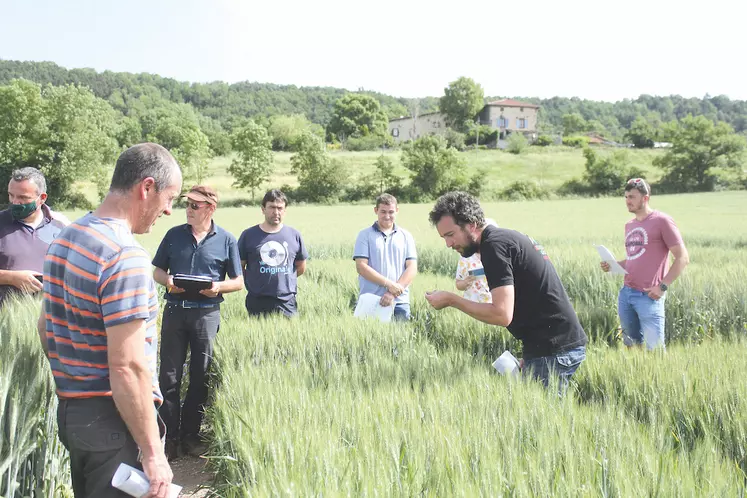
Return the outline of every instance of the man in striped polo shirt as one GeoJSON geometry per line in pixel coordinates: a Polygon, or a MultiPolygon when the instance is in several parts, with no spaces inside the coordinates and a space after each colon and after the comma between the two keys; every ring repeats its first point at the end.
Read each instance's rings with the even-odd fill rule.
{"type": "Polygon", "coordinates": [[[167,150],[157,144],[146,143],[133,146],[122,153],[117,161],[109,192],[97,210],[82,217],[61,231],[47,252],[44,267],[44,302],[39,324],[40,339],[47,353],[57,388],[59,437],[69,452],[75,497],[121,497],[128,496],[110,486],[112,477],[120,463],[143,468],[151,483],[147,497],[166,497],[172,475],[162,444],[156,408],[163,401],[156,375],[157,336],[156,323],[158,307],[149,256],[132,235],[149,232],[158,217],[170,213],[173,201],[180,193],[182,177],[178,164],[167,150]]]}

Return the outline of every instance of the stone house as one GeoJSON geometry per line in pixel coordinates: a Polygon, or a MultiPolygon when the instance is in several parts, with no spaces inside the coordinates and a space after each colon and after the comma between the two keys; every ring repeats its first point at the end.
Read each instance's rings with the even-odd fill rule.
{"type": "MultiPolygon", "coordinates": [[[[503,99],[487,103],[476,117],[480,124],[499,129],[498,141],[503,141],[510,133],[521,132],[532,142],[537,138],[538,111],[540,106],[511,99],[503,99]]],[[[420,114],[415,120],[410,116],[405,116],[389,120],[389,133],[397,143],[413,140],[429,134],[443,135],[447,128],[445,115],[439,112],[420,114]]]]}

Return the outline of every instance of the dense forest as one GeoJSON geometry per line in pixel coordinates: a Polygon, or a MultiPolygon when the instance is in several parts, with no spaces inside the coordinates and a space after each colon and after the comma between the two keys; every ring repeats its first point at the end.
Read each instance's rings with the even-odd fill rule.
{"type": "MultiPolygon", "coordinates": [[[[0,60],[0,86],[14,79],[22,78],[44,85],[80,84],[90,88],[96,96],[106,100],[126,117],[141,107],[153,107],[158,100],[192,105],[203,118],[200,125],[208,135],[211,127],[219,127],[230,132],[236,120],[279,115],[303,114],[313,123],[326,127],[330,122],[335,102],[348,92],[344,89],[328,87],[303,87],[265,83],[243,82],[228,84],[223,82],[201,83],[189,83],[146,73],[137,74],[106,71],[100,73],[90,69],[67,69],[51,62],[25,62],[0,60]]],[[[721,121],[731,125],[736,132],[747,132],[747,101],[732,100],[725,96],[693,98],[642,95],[634,99],[627,99],[613,103],[561,97],[546,99],[522,96],[490,96],[487,101],[505,97],[516,98],[541,105],[540,118],[540,130],[550,132],[563,130],[564,116],[577,115],[585,119],[588,131],[595,131],[611,137],[622,137],[636,119],[641,117],[655,125],[683,118],[688,115],[703,116],[715,122],[721,121]]],[[[414,99],[399,98],[364,90],[359,91],[378,100],[389,118],[407,115],[414,99]]],[[[438,97],[425,97],[417,100],[420,114],[438,110],[438,97]]]]}

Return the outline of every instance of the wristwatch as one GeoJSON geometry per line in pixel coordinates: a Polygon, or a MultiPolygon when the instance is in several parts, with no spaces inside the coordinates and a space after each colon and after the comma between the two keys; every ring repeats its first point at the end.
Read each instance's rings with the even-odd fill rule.
{"type": "Polygon", "coordinates": [[[662,291],[662,292],[666,292],[668,290],[668,286],[664,283],[663,282],[659,284],[661,285],[659,286],[662,291]]]}

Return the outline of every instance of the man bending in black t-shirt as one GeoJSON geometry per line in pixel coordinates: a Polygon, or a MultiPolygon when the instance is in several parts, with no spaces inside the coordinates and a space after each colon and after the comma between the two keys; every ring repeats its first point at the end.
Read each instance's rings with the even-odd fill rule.
{"type": "Polygon", "coordinates": [[[465,192],[450,192],[439,198],[430,214],[430,220],[448,246],[467,258],[479,251],[492,297],[492,303],[479,303],[470,301],[450,292],[438,291],[427,293],[425,298],[436,310],[451,306],[485,323],[507,327],[512,334],[523,343],[524,361],[523,371],[547,385],[551,373],[559,377],[562,390],[585,357],[585,346],[588,341],[562,284],[543,247],[528,236],[513,230],[486,225],[483,211],[476,199],[465,192]]]}

